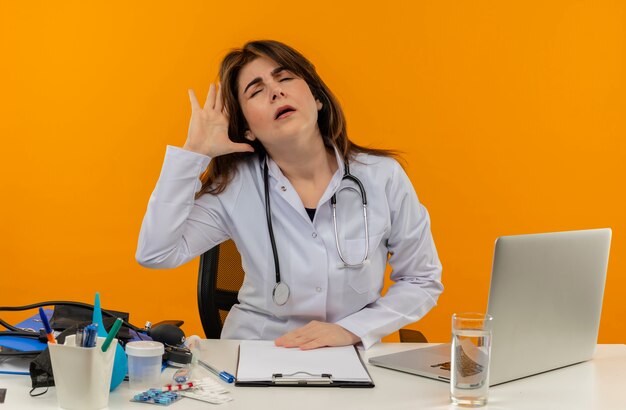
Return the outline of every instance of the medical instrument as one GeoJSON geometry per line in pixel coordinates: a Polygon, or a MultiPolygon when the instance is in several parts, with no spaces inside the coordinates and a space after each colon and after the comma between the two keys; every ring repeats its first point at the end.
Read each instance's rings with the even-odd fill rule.
{"type": "MultiPolygon", "coordinates": [[[[68,301],[45,301],[28,305],[20,306],[4,306],[0,307],[0,311],[23,311],[45,306],[58,306],[82,308],[89,310],[94,310],[94,305],[80,302],[68,301]]],[[[123,312],[114,312],[107,310],[102,310],[103,316],[118,318],[123,312]]],[[[17,328],[0,319],[0,325],[12,331],[21,331],[24,329],[17,328]]],[[[145,333],[145,329],[133,325],[125,320],[124,325],[137,332],[141,332],[145,333]]]]}
{"type": "MultiPolygon", "coordinates": [[[[8,350],[0,350],[0,357],[34,357],[40,354],[46,347],[47,339],[45,328],[34,330],[39,325],[19,326],[14,326],[0,318],[0,327],[5,327],[7,331],[0,331],[0,346],[10,347],[8,350]],[[1,342],[4,337],[24,339],[29,343],[34,343],[30,350],[25,350],[22,346],[18,352],[11,348],[13,342],[1,342]]],[[[92,319],[91,311],[95,310],[93,305],[81,302],[67,301],[44,301],[22,306],[0,306],[0,311],[23,311],[46,306],[55,306],[55,316],[58,312],[60,321],[54,328],[58,331],[64,331],[74,324],[81,326],[84,321],[92,319]]],[[[128,313],[109,310],[100,310],[107,321],[119,317],[124,320],[123,326],[118,333],[118,339],[127,340],[144,340],[148,330],[134,325],[128,322],[128,313]]],[[[166,323],[172,323],[178,326],[184,322],[177,320],[159,321],[154,327],[155,329],[166,323]]],[[[55,319],[53,315],[49,322],[52,328],[55,319]]],[[[38,312],[35,316],[39,318],[38,312]]],[[[33,321],[32,317],[28,321],[33,321]]]]}
{"type": "MultiPolygon", "coordinates": [[[[113,349],[115,349],[113,363],[113,367],[110,385],[111,391],[121,384],[124,379],[125,379],[128,367],[128,359],[123,347],[118,342],[113,349]]],[[[100,297],[99,292],[95,292],[94,299],[94,308],[92,314],[92,321],[96,328],[96,332],[95,336],[88,347],[95,347],[97,343],[97,338],[99,337],[107,339],[109,335],[106,330],[103,320],[100,297]]],[[[119,331],[119,327],[113,332],[113,325],[110,333],[117,333],[119,331]]],[[[118,322],[119,318],[115,320],[118,322]]],[[[103,353],[105,349],[102,349],[103,353]]]]}
{"type": "Polygon", "coordinates": [[[219,371],[215,368],[207,363],[199,359],[198,360],[198,364],[217,376],[221,379],[228,383],[232,383],[235,381],[235,377],[229,373],[225,371],[219,371]]]}
{"type": "Polygon", "coordinates": [[[182,345],[185,341],[185,335],[181,328],[175,324],[167,323],[163,323],[153,326],[155,327],[150,326],[150,328],[147,333],[153,340],[158,341],[166,345],[177,346],[182,345]]]}
{"type": "Polygon", "coordinates": [[[108,349],[113,339],[117,334],[123,322],[121,318],[117,318],[107,336],[101,348],[102,352],[106,352],[108,349]]]}
{"type": "MultiPolygon", "coordinates": [[[[363,266],[369,255],[368,227],[367,210],[367,200],[365,190],[360,180],[350,173],[348,161],[344,162],[344,174],[341,181],[348,180],[354,182],[359,189],[349,186],[341,188],[331,197],[331,203],[333,215],[333,222],[336,245],[339,256],[343,263],[343,267],[349,267],[351,268],[363,266]],[[359,263],[352,264],[347,261],[342,252],[339,241],[336,212],[336,207],[337,201],[336,194],[345,189],[350,190],[360,194],[362,203],[365,239],[365,251],[363,257],[359,263]]],[[[264,186],[267,224],[272,248],[276,277],[276,283],[272,292],[272,297],[275,303],[280,306],[284,305],[289,298],[290,293],[290,289],[288,285],[281,281],[278,255],[272,225],[272,221],[269,194],[269,171],[266,157],[264,164],[264,186]]]]}
{"type": "Polygon", "coordinates": [[[174,346],[166,345],[164,349],[164,353],[163,358],[168,366],[179,367],[185,367],[190,365],[192,361],[192,353],[187,347],[183,346],[174,346]]]}
{"type": "Polygon", "coordinates": [[[272,297],[275,303],[280,306],[284,305],[288,300],[290,292],[289,286],[281,281],[279,261],[276,247],[275,238],[273,232],[271,214],[270,200],[269,195],[268,172],[267,158],[264,165],[264,189],[265,193],[266,215],[267,222],[273,254],[276,278],[276,283],[272,292],[272,297]]]}
{"type": "Polygon", "coordinates": [[[359,187],[358,191],[355,187],[347,186],[339,189],[331,198],[331,203],[333,214],[333,222],[337,251],[345,267],[359,267],[363,265],[369,256],[369,251],[367,209],[367,199],[365,190],[360,180],[356,177],[350,174],[348,162],[345,162],[345,171],[342,180],[349,180],[354,182],[359,187]],[[336,194],[345,189],[347,189],[355,192],[361,196],[363,213],[365,240],[365,250],[364,255],[360,262],[355,264],[352,264],[346,261],[340,248],[337,225],[336,210],[336,202],[337,204],[336,194]]]}
{"type": "Polygon", "coordinates": [[[175,373],[172,378],[177,383],[184,383],[189,381],[190,377],[190,369],[188,368],[179,368],[175,373]]]}

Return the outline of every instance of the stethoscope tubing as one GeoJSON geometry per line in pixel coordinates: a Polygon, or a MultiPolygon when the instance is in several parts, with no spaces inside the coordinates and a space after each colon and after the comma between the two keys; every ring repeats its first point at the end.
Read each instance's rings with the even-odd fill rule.
{"type": "Polygon", "coordinates": [[[279,260],[272,224],[270,200],[269,194],[268,169],[267,160],[265,160],[264,169],[264,188],[265,194],[266,216],[267,223],[273,255],[275,267],[276,282],[272,292],[272,298],[275,303],[280,306],[284,305],[289,298],[290,292],[289,286],[285,283],[281,282],[279,260]]]}
{"type": "MultiPolygon", "coordinates": [[[[275,238],[273,231],[269,190],[269,172],[267,158],[265,156],[263,175],[267,226],[272,248],[275,270],[275,277],[276,283],[272,292],[272,297],[275,303],[280,306],[284,305],[287,301],[290,294],[290,290],[288,285],[281,281],[279,260],[275,238]]],[[[361,195],[363,213],[365,241],[365,250],[364,255],[360,262],[356,264],[352,264],[347,261],[342,252],[339,242],[336,212],[336,204],[337,202],[336,193],[331,196],[331,204],[333,216],[333,222],[336,245],[339,256],[345,267],[359,267],[363,265],[367,259],[369,254],[369,239],[367,212],[367,200],[365,190],[361,181],[350,173],[348,162],[346,160],[342,181],[347,179],[355,183],[359,189],[352,187],[345,187],[338,190],[337,193],[344,189],[352,190],[361,195]]]]}
{"type": "Polygon", "coordinates": [[[268,176],[268,170],[267,159],[264,166],[264,185],[265,195],[266,217],[270,240],[272,248],[275,267],[276,283],[280,283],[280,269],[278,255],[277,250],[272,224],[271,209],[270,202],[268,176]]]}
{"type": "MultiPolygon", "coordinates": [[[[342,252],[339,242],[336,212],[336,198],[333,202],[335,195],[331,199],[331,203],[333,215],[333,222],[335,238],[336,248],[344,267],[356,268],[362,266],[367,259],[369,252],[369,238],[367,218],[367,208],[365,196],[362,194],[362,207],[364,224],[365,228],[364,230],[365,250],[364,255],[360,262],[352,264],[347,261],[342,252]]],[[[359,194],[359,192],[356,188],[350,187],[344,187],[337,192],[339,192],[344,189],[351,190],[359,194]]],[[[360,186],[360,181],[357,180],[360,186]]],[[[364,194],[364,191],[360,192],[364,194]]]]}

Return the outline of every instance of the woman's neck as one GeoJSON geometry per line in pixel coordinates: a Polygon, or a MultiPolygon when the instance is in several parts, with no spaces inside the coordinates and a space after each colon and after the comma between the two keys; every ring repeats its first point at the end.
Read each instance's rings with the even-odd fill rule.
{"type": "Polygon", "coordinates": [[[292,143],[283,144],[276,146],[266,147],[267,152],[274,162],[276,162],[285,176],[293,182],[292,179],[299,180],[313,180],[329,171],[332,177],[337,168],[337,165],[334,151],[330,150],[324,145],[323,138],[317,129],[317,132],[308,138],[294,138],[292,143]]]}
{"type": "Polygon", "coordinates": [[[303,203],[306,208],[315,208],[338,167],[334,151],[328,150],[324,144],[321,136],[311,139],[311,143],[305,144],[295,144],[269,150],[268,153],[297,191],[303,203]]]}

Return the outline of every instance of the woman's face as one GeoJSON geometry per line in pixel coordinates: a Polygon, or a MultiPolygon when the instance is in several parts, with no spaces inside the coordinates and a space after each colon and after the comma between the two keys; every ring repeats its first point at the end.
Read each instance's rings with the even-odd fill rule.
{"type": "Polygon", "coordinates": [[[238,82],[238,96],[241,107],[248,126],[245,137],[250,140],[258,139],[270,151],[272,146],[280,146],[284,148],[285,143],[294,142],[299,138],[321,137],[317,125],[317,112],[322,108],[322,104],[314,98],[308,85],[305,81],[280,66],[274,61],[265,57],[259,57],[244,66],[239,73],[238,82]]]}

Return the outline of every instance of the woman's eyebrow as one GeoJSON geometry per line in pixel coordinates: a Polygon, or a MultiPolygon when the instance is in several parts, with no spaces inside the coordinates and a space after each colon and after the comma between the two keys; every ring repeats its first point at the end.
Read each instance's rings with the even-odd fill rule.
{"type": "MultiPolygon", "coordinates": [[[[261,77],[256,77],[246,86],[243,92],[245,94],[248,89],[252,86],[262,81],[261,77]]],[[[286,69],[284,66],[279,66],[272,70],[271,75],[274,77],[286,69]]]]}

